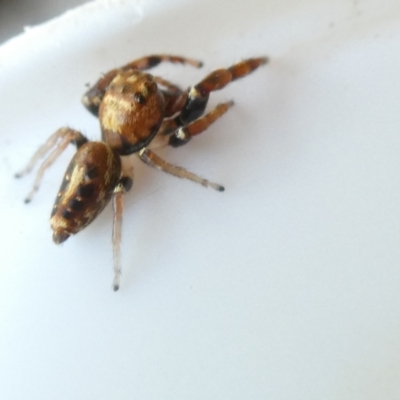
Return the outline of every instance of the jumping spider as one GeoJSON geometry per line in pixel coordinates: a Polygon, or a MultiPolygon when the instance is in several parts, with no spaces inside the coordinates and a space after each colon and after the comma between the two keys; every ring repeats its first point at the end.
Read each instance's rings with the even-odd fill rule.
{"type": "Polygon", "coordinates": [[[64,242],[69,236],[82,230],[96,218],[108,203],[112,200],[114,216],[112,237],[114,260],[114,274],[113,289],[118,291],[121,271],[120,262],[120,248],[123,205],[123,195],[131,189],[133,181],[133,167],[129,155],[135,154],[146,164],[178,177],[187,179],[222,192],[224,187],[200,177],[180,167],[167,163],[150,149],[155,143],[175,147],[183,146],[194,136],[203,132],[229,109],[233,102],[221,103],[208,113],[203,115],[211,92],[221,89],[232,81],[247,75],[268,61],[265,57],[247,59],[228,68],[215,70],[194,86],[184,91],[174,84],[157,76],[142,72],[166,61],[201,67],[201,62],[182,57],[165,55],[151,55],[131,62],[119,68],[111,70],[98,80],[96,84],[87,91],[82,99],[84,106],[99,119],[102,135],[102,141],[90,141],[80,132],[67,127],[57,130],[34,155],[26,167],[15,176],[20,177],[30,172],[36,163],[49,151],[53,149],[39,168],[33,188],[24,201],[29,203],[39,188],[44,173],[71,142],[78,148],[67,169],[55,201],[50,220],[53,233],[53,239],[56,244],[64,242]]]}

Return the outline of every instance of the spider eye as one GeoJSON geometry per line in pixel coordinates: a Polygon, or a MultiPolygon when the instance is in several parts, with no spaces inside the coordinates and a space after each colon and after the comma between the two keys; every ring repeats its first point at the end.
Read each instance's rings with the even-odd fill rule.
{"type": "Polygon", "coordinates": [[[145,96],[142,93],[138,92],[134,94],[134,99],[137,103],[142,104],[144,104],[146,100],[145,96]]]}

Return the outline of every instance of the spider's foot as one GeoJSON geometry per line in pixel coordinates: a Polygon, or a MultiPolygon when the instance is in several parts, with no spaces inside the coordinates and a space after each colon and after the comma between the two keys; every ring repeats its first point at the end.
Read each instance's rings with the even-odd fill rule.
{"type": "Polygon", "coordinates": [[[225,189],[222,185],[207,181],[202,182],[202,183],[204,186],[213,188],[213,189],[218,191],[221,192],[225,191],[225,189]]]}
{"type": "Polygon", "coordinates": [[[31,202],[35,194],[38,190],[39,189],[38,187],[34,187],[30,193],[28,194],[24,200],[24,203],[27,204],[31,202]]]}

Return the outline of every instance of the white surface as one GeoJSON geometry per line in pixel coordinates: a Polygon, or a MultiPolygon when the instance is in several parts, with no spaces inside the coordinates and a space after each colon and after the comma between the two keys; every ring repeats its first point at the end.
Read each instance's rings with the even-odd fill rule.
{"type": "Polygon", "coordinates": [[[89,4],[0,47],[1,137],[0,151],[2,263],[0,269],[0,388],[2,399],[141,399],[291,399],[400,399],[400,249],[399,171],[400,167],[400,85],[399,81],[400,7],[398,1],[295,0],[242,2],[205,0],[189,1],[112,1],[89,4]],[[180,150],[166,149],[163,157],[226,186],[223,195],[139,165],[124,217],[122,286],[119,293],[112,293],[111,212],[109,208],[93,225],[58,248],[52,242],[47,218],[72,149],[48,172],[41,191],[28,207],[22,203],[34,176],[15,181],[12,176],[54,129],[67,124],[95,138],[100,137],[97,122],[78,102],[87,82],[94,82],[101,73],[142,55],[160,52],[185,55],[205,61],[203,70],[164,65],[153,71],[188,86],[216,67],[228,66],[247,56],[270,55],[272,62],[247,78],[212,96],[211,105],[233,98],[236,106],[207,132],[180,150]]]}
{"type": "Polygon", "coordinates": [[[25,27],[41,23],[64,12],[69,9],[85,3],[87,2],[83,0],[6,0],[0,0],[0,43],[5,41],[17,34],[22,33],[25,27]]]}

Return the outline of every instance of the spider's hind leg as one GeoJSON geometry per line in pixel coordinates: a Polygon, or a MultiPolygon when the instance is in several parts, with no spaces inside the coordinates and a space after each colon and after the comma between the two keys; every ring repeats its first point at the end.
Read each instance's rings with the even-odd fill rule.
{"type": "Polygon", "coordinates": [[[124,197],[126,193],[130,191],[133,184],[133,166],[131,157],[121,158],[122,164],[122,172],[118,183],[114,191],[112,200],[114,217],[113,222],[112,240],[113,246],[114,275],[113,286],[113,290],[117,291],[120,285],[121,267],[121,257],[120,253],[122,230],[122,220],[124,204],[124,197]]]}
{"type": "Polygon", "coordinates": [[[34,154],[25,168],[15,175],[18,178],[22,177],[30,172],[41,158],[42,158],[53,148],[53,150],[43,162],[37,173],[34,185],[31,191],[25,199],[25,203],[29,203],[32,199],[34,195],[38,190],[43,177],[44,173],[62,153],[70,143],[75,144],[78,148],[82,145],[87,142],[87,138],[81,133],[75,130],[68,128],[60,128],[53,134],[49,138],[44,145],[41,146],[34,154]]]}

